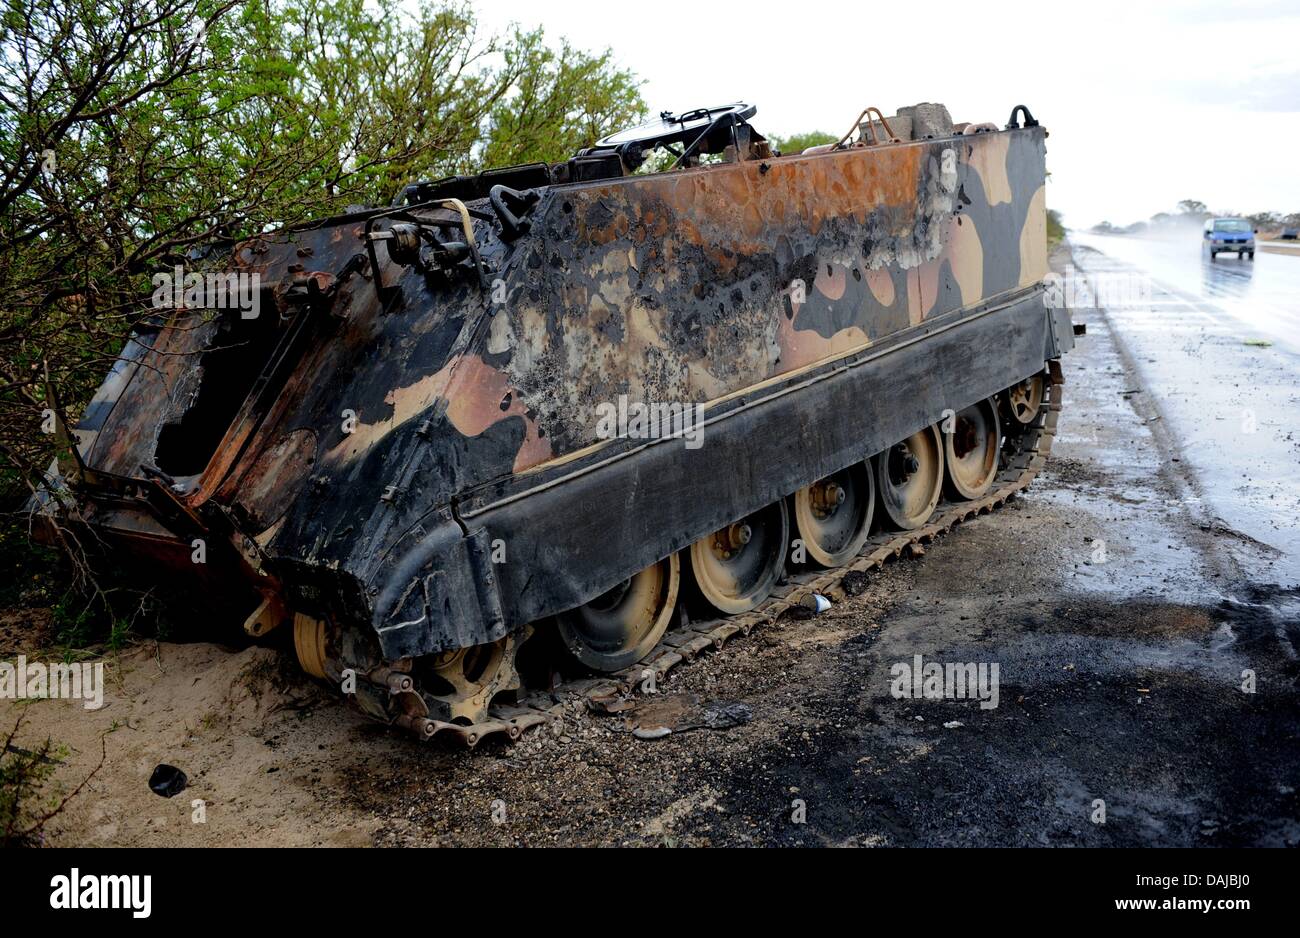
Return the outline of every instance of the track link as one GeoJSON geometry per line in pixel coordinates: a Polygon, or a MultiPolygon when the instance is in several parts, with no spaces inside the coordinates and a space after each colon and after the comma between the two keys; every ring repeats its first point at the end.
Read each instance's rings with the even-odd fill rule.
{"type": "Polygon", "coordinates": [[[1016,436],[1008,434],[1002,455],[1002,465],[991,493],[973,501],[941,502],[928,523],[916,530],[904,532],[882,531],[872,536],[854,561],[834,569],[797,574],[788,578],[766,602],[749,613],[706,621],[688,622],[669,632],[643,660],[619,673],[568,681],[547,692],[532,692],[522,697],[516,706],[490,708],[490,719],[467,727],[422,718],[400,718],[396,723],[425,740],[440,737],[459,741],[471,749],[486,739],[499,736],[514,741],[531,728],[549,724],[562,725],[564,712],[575,699],[594,712],[613,713],[626,709],[652,674],[658,687],[673,669],[707,652],[722,650],[734,637],[747,636],[819,594],[837,602],[845,599],[844,581],[850,574],[865,574],[905,555],[922,556],[927,545],[959,524],[997,510],[1027,489],[1044,467],[1054,441],[1061,410],[1062,370],[1059,361],[1052,361],[1044,377],[1044,402],[1036,419],[1016,436]]]}

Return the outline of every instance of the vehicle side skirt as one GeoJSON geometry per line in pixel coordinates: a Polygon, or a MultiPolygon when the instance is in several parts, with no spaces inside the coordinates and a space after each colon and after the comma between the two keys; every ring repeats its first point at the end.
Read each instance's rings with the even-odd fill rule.
{"type": "Polygon", "coordinates": [[[690,450],[681,439],[660,440],[615,451],[613,456],[574,465],[557,478],[539,474],[527,489],[464,502],[457,517],[431,530],[395,564],[375,599],[373,620],[385,656],[391,660],[493,641],[528,624],[588,602],[640,570],[720,528],[815,481],[878,452],[945,417],[1041,371],[1074,343],[1068,317],[1046,308],[1038,287],[981,307],[928,322],[890,342],[821,367],[790,382],[761,389],[707,415],[702,446],[690,450]]]}

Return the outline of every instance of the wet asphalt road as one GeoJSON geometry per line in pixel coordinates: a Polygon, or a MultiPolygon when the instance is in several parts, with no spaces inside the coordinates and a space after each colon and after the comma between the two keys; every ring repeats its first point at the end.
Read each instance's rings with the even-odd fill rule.
{"type": "Polygon", "coordinates": [[[1154,297],[1157,308],[1183,302],[1210,320],[1236,330],[1240,335],[1271,340],[1293,352],[1300,352],[1300,249],[1289,248],[1287,253],[1258,252],[1254,261],[1221,254],[1211,262],[1201,249],[1195,231],[1164,237],[1111,236],[1071,233],[1070,243],[1106,254],[1112,267],[1137,270],[1152,277],[1160,289],[1154,297]]]}
{"type": "MultiPolygon", "coordinates": [[[[1200,253],[1194,235],[1160,240],[1126,237],[1073,235],[1074,260],[1099,298],[1139,386],[1132,388],[1135,407],[1156,427],[1192,468],[1190,497],[1201,500],[1215,521],[1277,551],[1273,561],[1297,572],[1300,544],[1300,256],[1259,253],[1254,261],[1223,255],[1212,261],[1200,253]]],[[[1252,550],[1242,560],[1255,565],[1261,558],[1252,550]]],[[[1087,290],[1075,296],[1076,305],[1087,305],[1087,290]]]]}

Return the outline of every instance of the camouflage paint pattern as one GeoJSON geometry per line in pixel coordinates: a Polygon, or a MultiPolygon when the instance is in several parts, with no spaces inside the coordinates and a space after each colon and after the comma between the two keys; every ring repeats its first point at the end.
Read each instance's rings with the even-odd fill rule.
{"type": "MultiPolygon", "coordinates": [[[[597,439],[596,407],[625,395],[631,401],[706,404],[708,414],[903,335],[919,334],[942,316],[1024,299],[1046,275],[1043,129],[1033,128],[744,162],[544,189],[530,216],[532,230],[513,244],[504,241],[487,202],[473,203],[475,236],[492,283],[483,287],[472,276],[429,277],[378,252],[379,269],[338,276],[364,244],[369,212],[261,237],[234,246],[224,263],[263,279],[263,322],[243,329],[275,346],[221,406],[203,412],[227,428],[205,470],[183,480],[182,510],[230,542],[252,586],[283,593],[289,607],[421,636],[399,649],[426,652],[491,641],[523,625],[510,610],[549,610],[587,600],[628,574],[612,568],[548,599],[520,603],[502,590],[484,556],[493,540],[464,522],[459,507],[526,497],[564,476],[636,448],[634,441],[597,439]],[[400,288],[400,298],[385,312],[375,279],[400,288]],[[328,292],[325,302],[295,301],[308,281],[328,292]],[[242,397],[260,370],[260,392],[242,397]]],[[[216,353],[203,354],[220,329],[212,315],[177,309],[133,340],[78,429],[87,466],[112,477],[144,481],[140,466],[156,464],[161,430],[195,409],[216,353]]],[[[89,521],[136,544],[165,532],[142,503],[107,501],[87,491],[83,509],[89,521]]],[[[541,567],[506,591],[547,590],[546,551],[535,548],[526,560],[541,567]]],[[[672,531],[655,546],[663,557],[705,531],[672,531]]],[[[450,220],[451,212],[428,208],[416,213],[450,220]]]]}

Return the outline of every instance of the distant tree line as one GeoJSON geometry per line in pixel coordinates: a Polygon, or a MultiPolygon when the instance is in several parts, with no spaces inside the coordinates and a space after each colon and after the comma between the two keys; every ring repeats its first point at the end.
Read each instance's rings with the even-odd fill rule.
{"type": "Polygon", "coordinates": [[[1163,212],[1155,214],[1148,222],[1138,222],[1125,226],[1117,226],[1105,220],[1091,229],[1095,233],[1136,233],[1147,229],[1190,224],[1201,225],[1210,218],[1239,217],[1248,219],[1255,229],[1267,235],[1291,228],[1300,228],[1300,212],[1285,214],[1278,212],[1262,212],[1246,215],[1230,211],[1211,212],[1204,202],[1189,199],[1178,202],[1177,212],[1163,212]]]}

